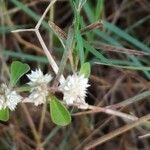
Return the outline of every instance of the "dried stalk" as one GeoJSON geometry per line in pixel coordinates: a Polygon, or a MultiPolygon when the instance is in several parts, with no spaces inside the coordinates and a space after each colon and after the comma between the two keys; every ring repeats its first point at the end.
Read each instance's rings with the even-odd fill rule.
{"type": "Polygon", "coordinates": [[[34,137],[37,144],[37,150],[43,150],[40,139],[40,137],[33,122],[33,121],[27,108],[24,103],[23,105],[22,103],[22,106],[23,110],[26,115],[26,117],[28,121],[30,127],[34,137]]]}
{"type": "Polygon", "coordinates": [[[150,114],[149,114],[145,116],[138,119],[138,120],[134,122],[124,126],[109,133],[99,138],[98,139],[91,142],[87,145],[85,146],[84,150],[88,150],[93,148],[101,144],[106,142],[106,141],[110,140],[115,137],[120,135],[128,131],[137,126],[138,126],[144,122],[148,121],[149,119],[150,121],[150,114]]]}
{"type": "MultiPolygon", "coordinates": [[[[49,51],[39,31],[40,26],[45,16],[50,8],[57,0],[52,0],[51,2],[46,9],[38,22],[34,29],[22,29],[11,31],[14,32],[20,32],[31,31],[35,32],[42,47],[46,56],[47,56],[49,62],[55,74],[57,74],[59,69],[55,61],[49,51]]],[[[65,80],[63,76],[63,74],[60,78],[60,82],[63,82],[65,80]]]]}
{"type": "MultiPolygon", "coordinates": [[[[119,117],[123,119],[125,119],[125,121],[134,121],[138,120],[138,117],[127,114],[119,111],[114,110],[104,107],[105,108],[90,105],[89,104],[88,109],[91,111],[86,111],[73,114],[73,116],[81,115],[85,114],[83,115],[88,114],[102,112],[107,114],[119,117]]],[[[78,105],[72,105],[77,107],[80,105],[76,104],[78,105]]]]}

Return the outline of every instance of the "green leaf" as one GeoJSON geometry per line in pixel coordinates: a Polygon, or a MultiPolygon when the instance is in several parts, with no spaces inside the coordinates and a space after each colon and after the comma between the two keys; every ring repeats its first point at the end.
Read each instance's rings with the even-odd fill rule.
{"type": "MultiPolygon", "coordinates": [[[[79,27],[80,29],[80,12],[79,12],[77,7],[76,9],[76,5],[72,5],[74,6],[74,14],[75,12],[74,16],[75,14],[74,22],[75,36],[76,41],[77,45],[77,47],[78,51],[77,51],[79,55],[81,65],[84,63],[85,57],[84,49],[83,44],[83,39],[81,35],[80,31],[79,27]]],[[[83,2],[79,3],[79,6],[81,3],[83,2]]]]}
{"type": "Polygon", "coordinates": [[[4,50],[0,51],[0,55],[5,56],[12,57],[13,58],[17,58],[18,59],[19,57],[20,60],[24,60],[28,61],[41,63],[48,64],[48,60],[45,56],[41,56],[26,54],[21,52],[17,53],[19,52],[15,52],[15,50],[10,50],[2,49],[4,50]]]}
{"type": "Polygon", "coordinates": [[[8,108],[4,109],[1,109],[0,112],[0,121],[8,121],[9,117],[9,112],[8,108]]]}
{"type": "Polygon", "coordinates": [[[90,76],[91,72],[91,68],[90,63],[86,62],[87,63],[84,63],[81,67],[79,74],[82,75],[83,75],[87,78],[90,76]]]}
{"type": "Polygon", "coordinates": [[[106,63],[95,62],[95,64],[104,65],[113,67],[126,69],[137,70],[143,70],[150,71],[150,67],[146,67],[140,66],[139,67],[135,66],[127,66],[117,65],[106,63]]]}
{"type": "Polygon", "coordinates": [[[14,86],[21,77],[30,70],[30,68],[28,64],[24,64],[24,63],[18,61],[14,61],[13,63],[12,61],[11,68],[10,79],[10,83],[14,86]]]}
{"type": "Polygon", "coordinates": [[[75,36],[77,43],[77,47],[79,54],[79,56],[81,64],[85,63],[84,62],[85,57],[83,44],[83,40],[79,30],[77,29],[75,33],[76,33],[76,36],[75,36]]]}
{"type": "Polygon", "coordinates": [[[63,104],[54,96],[53,95],[50,99],[50,112],[52,120],[55,124],[62,126],[64,126],[68,125],[71,121],[71,116],[69,112],[63,104]]]}

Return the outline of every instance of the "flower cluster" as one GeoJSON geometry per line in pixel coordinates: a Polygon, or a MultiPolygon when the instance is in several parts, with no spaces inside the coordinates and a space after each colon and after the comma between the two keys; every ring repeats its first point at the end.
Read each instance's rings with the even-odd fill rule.
{"type": "Polygon", "coordinates": [[[27,76],[29,78],[30,82],[27,84],[31,86],[31,94],[29,96],[28,102],[31,102],[35,104],[35,106],[37,106],[46,102],[46,98],[48,95],[48,86],[47,86],[50,81],[52,80],[52,76],[49,74],[43,75],[42,71],[40,69],[33,71],[32,70],[30,75],[29,73],[27,76]]]}
{"type": "Polygon", "coordinates": [[[60,84],[59,89],[64,94],[64,98],[63,99],[67,105],[70,105],[77,104],[79,108],[83,109],[87,109],[88,108],[88,104],[85,101],[85,99],[87,91],[87,87],[89,87],[88,80],[88,78],[85,78],[84,75],[80,75],[74,74],[73,75],[69,75],[65,81],[64,82],[60,84]]]}
{"type": "MultiPolygon", "coordinates": [[[[52,76],[50,74],[46,74],[44,75],[42,71],[40,69],[36,69],[38,70],[33,71],[32,70],[30,74],[27,74],[27,76],[30,81],[27,83],[30,87],[31,88],[29,96],[22,101],[20,100],[24,99],[14,90],[9,89],[5,84],[2,84],[0,88],[0,110],[8,107],[10,110],[14,110],[19,102],[28,102],[32,103],[36,106],[37,106],[46,102],[46,99],[48,95],[48,85],[51,81],[52,80],[52,76]]],[[[85,102],[85,98],[87,93],[87,89],[89,86],[88,82],[88,78],[85,78],[84,75],[72,74],[74,75],[70,75],[62,82],[61,82],[58,88],[63,94],[63,101],[68,105],[75,105],[79,108],[83,109],[87,109],[88,108],[88,104],[85,102]]]]}
{"type": "Polygon", "coordinates": [[[0,110],[3,109],[7,108],[7,106],[10,110],[14,110],[19,102],[21,102],[22,97],[18,94],[16,93],[18,92],[9,89],[6,84],[2,84],[0,88],[0,110]]]}

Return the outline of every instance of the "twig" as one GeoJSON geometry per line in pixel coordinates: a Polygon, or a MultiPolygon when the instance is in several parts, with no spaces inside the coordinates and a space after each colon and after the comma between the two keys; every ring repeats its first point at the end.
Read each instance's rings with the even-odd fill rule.
{"type": "Polygon", "coordinates": [[[43,49],[48,59],[48,60],[52,67],[55,73],[59,72],[58,71],[58,67],[56,63],[50,53],[46,46],[40,33],[39,30],[36,30],[35,32],[43,49]]]}
{"type": "Polygon", "coordinates": [[[116,47],[111,45],[105,44],[101,42],[97,41],[99,42],[89,42],[97,49],[99,49],[107,52],[108,51],[114,52],[127,54],[130,55],[144,56],[145,55],[149,56],[150,54],[149,52],[144,52],[137,50],[124,48],[120,47],[116,47]]]}
{"type": "Polygon", "coordinates": [[[41,117],[39,125],[39,134],[43,134],[42,133],[44,122],[45,117],[47,108],[46,102],[43,106],[42,113],[41,112],[41,117]]]}
{"type": "MultiPolygon", "coordinates": [[[[101,112],[112,115],[117,116],[123,118],[127,120],[134,121],[138,120],[139,119],[135,116],[130,115],[119,111],[114,110],[107,108],[103,107],[105,108],[95,106],[89,105],[88,108],[89,109],[91,110],[86,112],[81,112],[73,114],[73,116],[74,116],[90,113],[96,113],[101,112]]],[[[73,105],[76,106],[78,107],[80,105],[76,104],[78,105],[73,105]]]]}
{"type": "Polygon", "coordinates": [[[119,103],[112,105],[108,106],[108,108],[112,107],[117,108],[124,107],[132,104],[142,100],[147,97],[150,97],[150,90],[146,91],[143,91],[145,92],[138,94],[135,96],[131,98],[125,100],[119,103]]]}
{"type": "Polygon", "coordinates": [[[95,22],[85,27],[80,30],[81,34],[85,34],[85,33],[90,31],[93,30],[98,29],[102,29],[103,27],[103,22],[102,21],[99,21],[95,22]]]}
{"type": "MultiPolygon", "coordinates": [[[[11,31],[16,33],[13,33],[15,37],[18,41],[20,43],[24,45],[28,48],[30,48],[43,55],[43,53],[42,49],[37,46],[36,46],[33,44],[23,39],[17,32],[22,32],[20,31],[19,31],[15,32],[15,29],[14,31],[11,31]]],[[[9,15],[7,13],[6,20],[9,25],[10,26],[14,26],[14,25],[9,15]]]]}
{"type": "Polygon", "coordinates": [[[150,133],[143,135],[138,137],[139,139],[150,138],[150,133]]]}
{"type": "Polygon", "coordinates": [[[30,28],[32,29],[19,29],[11,31],[12,33],[21,32],[32,32],[30,31],[35,32],[36,29],[30,28]]]}
{"type": "MultiPolygon", "coordinates": [[[[40,30],[36,30],[35,32],[43,49],[47,57],[50,64],[51,64],[53,71],[54,69],[55,74],[57,74],[59,69],[55,61],[51,55],[43,40],[43,39],[39,31],[40,30]]],[[[63,82],[65,80],[63,76],[60,77],[60,82],[63,82]]]]}
{"type": "Polygon", "coordinates": [[[124,126],[109,133],[89,143],[89,144],[85,146],[84,150],[88,150],[93,148],[101,144],[106,142],[106,141],[110,140],[115,137],[121,134],[123,134],[123,133],[128,131],[137,126],[138,126],[144,122],[148,121],[149,119],[150,121],[150,114],[149,114],[145,116],[140,118],[136,121],[134,122],[124,126]]]}
{"type": "Polygon", "coordinates": [[[45,10],[43,14],[35,27],[35,29],[39,29],[40,26],[44,18],[48,12],[50,8],[57,0],[52,0],[48,6],[45,10]]]}
{"type": "Polygon", "coordinates": [[[37,131],[32,119],[28,111],[26,106],[24,105],[26,104],[22,104],[22,107],[27,119],[32,132],[34,137],[37,144],[37,148],[41,150],[44,149],[40,146],[42,146],[40,141],[40,137],[37,131]]]}
{"type": "MultiPolygon", "coordinates": [[[[49,11],[49,20],[53,22],[54,22],[54,18],[55,14],[54,16],[55,10],[55,5],[53,5],[49,11]]],[[[51,49],[53,46],[53,34],[51,33],[49,33],[49,48],[51,49]]]]}

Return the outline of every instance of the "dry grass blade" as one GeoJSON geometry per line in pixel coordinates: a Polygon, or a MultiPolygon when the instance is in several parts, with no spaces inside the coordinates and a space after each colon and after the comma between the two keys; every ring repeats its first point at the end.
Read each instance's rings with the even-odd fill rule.
{"type": "Polygon", "coordinates": [[[109,45],[98,42],[94,42],[94,44],[92,41],[92,45],[97,49],[100,49],[104,51],[108,51],[122,53],[130,55],[136,55],[141,56],[146,55],[150,55],[150,53],[137,50],[135,50],[124,48],[119,48],[109,45]]]}
{"type": "Polygon", "coordinates": [[[119,103],[108,107],[108,108],[111,107],[118,108],[127,106],[131,104],[135,104],[137,102],[142,100],[147,97],[150,97],[150,90],[146,91],[135,96],[131,98],[125,100],[119,103]]]}
{"type": "Polygon", "coordinates": [[[81,32],[81,34],[83,34],[92,30],[97,29],[101,29],[102,31],[103,25],[102,21],[98,21],[96,22],[91,24],[85,27],[80,30],[81,32]]]}
{"type": "Polygon", "coordinates": [[[60,28],[54,23],[50,21],[48,22],[50,27],[61,39],[65,39],[66,41],[67,37],[67,34],[60,28]]]}
{"type": "MultiPolygon", "coordinates": [[[[97,29],[102,29],[103,27],[103,23],[99,21],[96,22],[89,25],[84,28],[83,28],[79,31],[81,31],[81,34],[83,34],[92,30],[97,29]]],[[[50,21],[49,22],[48,21],[49,25],[54,32],[58,34],[59,38],[60,36],[61,38],[66,40],[67,38],[67,34],[60,28],[54,23],[50,21]]]]}
{"type": "Polygon", "coordinates": [[[150,137],[150,133],[147,133],[147,134],[140,136],[137,138],[142,139],[149,138],[150,137]]]}
{"type": "Polygon", "coordinates": [[[36,142],[36,145],[37,149],[42,150],[43,150],[43,148],[40,141],[40,137],[37,131],[34,123],[28,110],[25,104],[23,104],[21,105],[26,117],[28,122],[29,122],[29,126],[30,126],[32,132],[36,142]]]}
{"type": "Polygon", "coordinates": [[[122,134],[125,132],[126,132],[137,126],[138,126],[144,122],[148,121],[149,119],[150,121],[150,114],[147,115],[142,117],[136,121],[134,122],[124,126],[113,131],[99,138],[98,139],[91,142],[87,145],[86,145],[84,149],[87,150],[91,149],[107,141],[112,139],[113,138],[122,134]]]}
{"type": "MultiPolygon", "coordinates": [[[[74,116],[83,115],[83,114],[86,115],[84,114],[95,113],[102,112],[107,114],[116,116],[126,120],[127,121],[136,121],[138,118],[135,116],[131,115],[118,111],[106,108],[100,107],[90,105],[89,104],[88,109],[90,109],[90,111],[86,111],[73,114],[74,116]]],[[[73,106],[77,106],[79,105],[75,105],[73,106]]]]}
{"type": "Polygon", "coordinates": [[[37,24],[36,23],[35,29],[39,29],[44,18],[48,12],[50,8],[57,0],[52,0],[48,6],[45,10],[37,24]]]}

